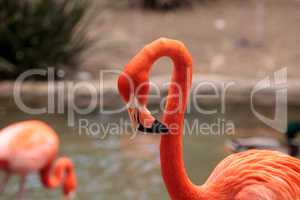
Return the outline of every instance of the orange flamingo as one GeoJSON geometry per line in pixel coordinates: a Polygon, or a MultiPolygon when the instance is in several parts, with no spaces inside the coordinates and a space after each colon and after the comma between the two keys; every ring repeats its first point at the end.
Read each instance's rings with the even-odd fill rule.
{"type": "Polygon", "coordinates": [[[0,187],[1,193],[4,189],[12,173],[21,175],[20,188],[17,194],[17,199],[21,199],[23,195],[25,187],[26,177],[30,172],[39,172],[40,174],[41,181],[46,188],[54,188],[62,184],[63,191],[65,199],[71,199],[77,187],[77,181],[72,161],[66,157],[62,157],[53,162],[57,155],[59,144],[59,138],[53,129],[43,122],[39,121],[34,121],[25,121],[13,124],[5,128],[0,131],[0,170],[5,171],[5,177],[0,187]]]}
{"type": "Polygon", "coordinates": [[[264,200],[300,200],[300,161],[294,158],[276,151],[264,150],[250,150],[245,152],[234,154],[226,158],[218,165],[205,183],[200,186],[194,185],[190,180],[185,170],[182,149],[182,131],[188,94],[191,85],[192,71],[192,60],[190,55],[185,46],[179,41],[167,39],[160,39],[151,43],[144,48],[126,65],[123,73],[119,76],[118,83],[119,93],[127,104],[130,117],[134,127],[141,131],[151,133],[164,133],[161,137],[160,151],[162,175],[170,196],[172,200],[264,200]],[[174,68],[163,118],[163,123],[156,120],[146,108],[147,100],[147,95],[149,88],[148,78],[149,72],[153,63],[162,56],[167,56],[171,58],[174,64],[174,68]]]}

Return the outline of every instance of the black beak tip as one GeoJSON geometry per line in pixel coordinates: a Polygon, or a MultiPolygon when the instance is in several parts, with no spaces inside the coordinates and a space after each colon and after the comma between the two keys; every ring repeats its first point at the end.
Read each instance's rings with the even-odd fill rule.
{"type": "Polygon", "coordinates": [[[159,133],[167,133],[169,131],[167,127],[164,124],[157,120],[155,120],[152,126],[154,128],[154,132],[159,133]]]}
{"type": "Polygon", "coordinates": [[[169,129],[164,124],[157,120],[155,120],[150,128],[147,128],[143,126],[140,124],[138,128],[138,130],[142,132],[153,133],[168,133],[169,131],[169,129]]]}

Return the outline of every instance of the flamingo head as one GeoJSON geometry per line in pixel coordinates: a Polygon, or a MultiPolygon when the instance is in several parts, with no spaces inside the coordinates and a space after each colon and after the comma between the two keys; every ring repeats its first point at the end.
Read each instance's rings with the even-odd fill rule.
{"type": "Polygon", "coordinates": [[[65,157],[62,157],[57,160],[58,166],[58,167],[65,168],[65,177],[63,182],[62,189],[64,197],[64,200],[70,200],[74,199],[76,193],[77,185],[77,180],[75,171],[73,163],[69,158],[65,157]]]}
{"type": "Polygon", "coordinates": [[[135,131],[146,133],[150,133],[161,134],[169,132],[168,128],[163,123],[156,119],[146,107],[147,97],[149,86],[147,79],[141,79],[142,73],[138,76],[140,78],[135,78],[134,74],[128,72],[120,75],[118,81],[118,86],[119,92],[127,104],[128,113],[131,120],[132,126],[135,131]]]}
{"type": "Polygon", "coordinates": [[[139,105],[137,99],[133,97],[133,98],[128,105],[128,111],[134,130],[145,133],[152,133],[159,134],[168,133],[168,128],[161,122],[154,117],[151,113],[145,106],[139,105]]]}
{"type": "Polygon", "coordinates": [[[63,192],[64,196],[63,196],[64,198],[62,199],[67,200],[73,200],[75,198],[76,194],[76,182],[73,181],[68,183],[66,182],[64,183],[63,192]]]}

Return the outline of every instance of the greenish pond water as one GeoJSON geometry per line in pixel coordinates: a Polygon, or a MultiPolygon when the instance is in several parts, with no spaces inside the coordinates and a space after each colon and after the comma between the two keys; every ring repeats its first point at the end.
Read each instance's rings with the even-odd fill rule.
{"type": "MultiPolygon", "coordinates": [[[[169,199],[160,174],[159,153],[159,136],[149,136],[139,135],[131,140],[132,133],[128,132],[124,133],[108,135],[105,137],[98,132],[105,130],[95,128],[92,134],[87,131],[79,128],[79,120],[83,119],[91,124],[96,123],[109,127],[110,123],[120,123],[120,118],[127,120],[127,113],[111,115],[100,115],[95,113],[87,116],[76,116],[75,123],[75,127],[68,127],[67,122],[67,117],[64,115],[28,115],[18,110],[13,106],[9,106],[0,104],[0,127],[3,127],[13,122],[28,119],[40,119],[47,122],[59,133],[61,141],[60,154],[70,156],[75,163],[79,186],[76,199],[83,200],[87,199],[90,200],[131,200],[136,199],[140,200],[169,199]]],[[[254,117],[250,109],[242,105],[233,105],[228,107],[225,115],[221,114],[208,115],[191,114],[187,115],[187,120],[192,126],[195,121],[200,124],[206,123],[208,124],[217,123],[216,119],[220,119],[234,124],[235,132],[226,134],[209,134],[201,132],[199,128],[193,128],[193,134],[184,137],[184,151],[186,166],[189,175],[194,182],[198,184],[202,184],[218,162],[228,155],[224,150],[224,143],[226,138],[241,135],[264,134],[268,134],[270,129],[254,117]],[[255,133],[258,129],[260,133],[255,133]]],[[[42,188],[37,175],[33,174],[28,179],[25,199],[31,200],[38,199],[60,199],[60,189],[50,191],[42,188]]],[[[13,199],[15,193],[18,188],[18,177],[14,177],[10,182],[4,194],[1,194],[0,199],[9,200],[13,199]]],[[[289,107],[289,118],[295,120],[300,120],[299,112],[299,108],[289,107]]],[[[263,108],[262,111],[270,115],[272,108],[263,108]]],[[[281,134],[275,134],[276,137],[281,134]]]]}

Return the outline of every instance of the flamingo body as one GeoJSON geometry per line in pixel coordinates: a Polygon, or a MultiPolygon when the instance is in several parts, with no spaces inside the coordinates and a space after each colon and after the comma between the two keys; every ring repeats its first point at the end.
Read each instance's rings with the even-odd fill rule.
{"type": "Polygon", "coordinates": [[[72,161],[65,157],[60,158],[55,161],[58,152],[59,144],[59,139],[55,131],[45,123],[40,121],[31,120],[16,123],[8,126],[0,131],[0,170],[3,170],[7,175],[0,188],[0,192],[3,190],[11,174],[19,174],[22,178],[19,192],[17,198],[21,199],[24,189],[25,179],[28,174],[35,172],[40,173],[42,184],[48,188],[55,188],[62,184],[64,195],[67,199],[75,191],[77,183],[72,161]]]}
{"type": "Polygon", "coordinates": [[[260,200],[298,200],[300,196],[300,161],[297,159],[280,152],[268,150],[247,150],[249,151],[234,154],[229,156],[219,163],[206,182],[201,187],[205,194],[208,194],[207,199],[213,199],[228,200],[226,199],[241,200],[255,199],[260,200]],[[208,196],[215,193],[214,198],[208,196]]]}
{"type": "MultiPolygon", "coordinates": [[[[162,119],[164,125],[168,131],[161,136],[160,151],[161,166],[162,176],[169,194],[172,200],[300,200],[300,160],[276,151],[260,150],[251,150],[244,152],[231,155],[223,160],[215,169],[205,183],[200,186],[193,184],[187,175],[184,164],[182,148],[183,146],[182,139],[184,123],[184,115],[192,79],[192,59],[184,44],[178,41],[164,38],[161,38],[144,47],[125,67],[124,72],[119,76],[118,83],[119,93],[127,105],[132,105],[133,101],[137,101],[137,106],[128,108],[130,118],[134,124],[144,125],[142,114],[150,115],[150,112],[145,112],[147,104],[147,95],[149,91],[149,72],[154,62],[161,57],[167,56],[173,60],[174,67],[165,108],[162,119]]],[[[147,120],[152,117],[146,117],[147,120]]]]}
{"type": "Polygon", "coordinates": [[[1,130],[0,135],[0,159],[7,163],[6,169],[10,171],[15,173],[26,174],[32,172],[41,170],[45,166],[55,158],[57,154],[59,142],[58,138],[55,132],[49,126],[42,122],[38,121],[28,121],[24,122],[11,125],[1,130]]]}

